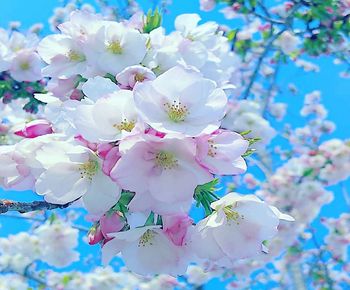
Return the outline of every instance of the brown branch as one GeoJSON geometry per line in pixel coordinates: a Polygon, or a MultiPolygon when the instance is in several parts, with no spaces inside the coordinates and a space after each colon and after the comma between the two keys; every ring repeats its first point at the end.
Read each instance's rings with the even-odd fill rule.
{"type": "Polygon", "coordinates": [[[22,202],[20,202],[8,200],[0,200],[0,214],[2,214],[11,211],[16,211],[20,213],[24,213],[41,210],[45,210],[62,209],[66,208],[71,205],[74,201],[66,204],[52,204],[45,201],[22,202]]]}

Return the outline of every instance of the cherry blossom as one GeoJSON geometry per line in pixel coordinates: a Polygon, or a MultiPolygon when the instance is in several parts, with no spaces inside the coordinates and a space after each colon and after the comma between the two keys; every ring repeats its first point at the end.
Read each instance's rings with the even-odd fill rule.
{"type": "Polygon", "coordinates": [[[190,136],[197,136],[203,133],[210,133],[219,128],[221,120],[225,113],[225,108],[227,100],[225,93],[220,89],[216,88],[215,83],[207,79],[202,78],[198,72],[178,66],[163,74],[153,81],[140,84],[135,89],[135,104],[141,118],[155,129],[161,132],[170,133],[181,133],[190,136]],[[170,81],[176,77],[184,80],[180,83],[175,85],[170,81]]]}

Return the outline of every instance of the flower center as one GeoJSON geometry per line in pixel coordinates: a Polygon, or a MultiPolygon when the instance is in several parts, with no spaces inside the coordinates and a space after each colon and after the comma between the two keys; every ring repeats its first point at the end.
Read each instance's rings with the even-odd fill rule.
{"type": "Polygon", "coordinates": [[[189,33],[186,37],[187,39],[191,41],[195,41],[195,36],[194,36],[189,33]]]}
{"type": "Polygon", "coordinates": [[[145,80],[145,76],[144,75],[140,73],[136,73],[134,78],[136,82],[143,82],[145,80]]]}
{"type": "Polygon", "coordinates": [[[161,167],[166,170],[167,169],[172,169],[177,166],[178,166],[178,161],[173,153],[164,151],[161,151],[157,153],[155,158],[155,162],[157,166],[161,167]]]}
{"type": "Polygon", "coordinates": [[[23,62],[25,63],[21,63],[20,66],[21,70],[25,71],[30,69],[30,64],[27,62],[23,62]]]}
{"type": "Polygon", "coordinates": [[[85,56],[84,55],[72,50],[70,50],[68,54],[68,57],[70,61],[77,62],[81,62],[86,60],[85,56]]]}
{"type": "Polygon", "coordinates": [[[125,130],[123,131],[131,132],[135,126],[136,121],[129,121],[126,119],[124,119],[121,123],[113,125],[113,127],[114,127],[120,131],[125,130]]]}
{"type": "Polygon", "coordinates": [[[242,220],[244,219],[244,215],[240,215],[238,212],[233,210],[233,206],[231,205],[224,207],[224,209],[223,210],[225,214],[228,221],[231,221],[237,224],[238,225],[240,224],[240,220],[242,220]]]}
{"type": "Polygon", "coordinates": [[[189,114],[189,112],[186,105],[181,104],[181,102],[177,101],[174,100],[172,104],[168,103],[165,103],[164,106],[170,120],[176,123],[183,122],[188,114],[189,114]]]}
{"type": "Polygon", "coordinates": [[[82,178],[86,178],[90,180],[91,181],[94,175],[98,172],[99,168],[99,165],[97,160],[89,160],[80,166],[79,169],[81,177],[82,178]]]}
{"type": "Polygon", "coordinates": [[[138,245],[138,247],[144,247],[148,245],[153,245],[153,240],[156,234],[157,233],[152,230],[148,229],[140,238],[138,245]]]}
{"type": "Polygon", "coordinates": [[[118,55],[122,54],[123,50],[121,45],[119,41],[113,41],[115,42],[111,42],[107,47],[108,51],[109,51],[113,54],[117,54],[118,55]]]}
{"type": "Polygon", "coordinates": [[[208,140],[209,150],[208,148],[208,153],[207,155],[213,158],[217,155],[216,149],[217,151],[217,146],[215,146],[215,144],[213,140],[208,140]]]}

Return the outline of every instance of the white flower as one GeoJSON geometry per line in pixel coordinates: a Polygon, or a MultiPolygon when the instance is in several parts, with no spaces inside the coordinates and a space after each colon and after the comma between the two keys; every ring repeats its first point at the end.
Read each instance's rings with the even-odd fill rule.
{"type": "Polygon", "coordinates": [[[86,208],[91,214],[101,215],[112,207],[119,199],[121,190],[111,179],[102,172],[101,164],[97,157],[93,152],[86,148],[81,146],[71,146],[70,150],[66,149],[66,158],[62,158],[62,161],[56,160],[53,165],[49,166],[38,178],[35,185],[36,191],[39,195],[44,195],[46,201],[58,204],[65,204],[76,200],[81,197],[86,208]]]}
{"type": "Polygon", "coordinates": [[[86,57],[83,51],[81,42],[77,41],[66,35],[49,35],[42,40],[39,44],[37,49],[40,56],[48,65],[43,69],[43,73],[45,76],[63,78],[68,78],[72,76],[80,74],[84,76],[86,75],[87,67],[86,57]]]}
{"type": "Polygon", "coordinates": [[[58,222],[52,224],[46,223],[35,229],[34,234],[39,238],[40,242],[41,260],[47,263],[56,267],[65,267],[69,265],[74,262],[79,260],[79,253],[74,250],[78,245],[79,230],[72,228],[69,224],[58,222]]]}
{"type": "Polygon", "coordinates": [[[10,68],[9,69],[11,77],[18,81],[27,81],[32,82],[40,80],[42,78],[41,71],[42,63],[40,58],[37,53],[30,50],[22,50],[17,53],[15,57],[12,59],[10,68]]]}
{"type": "Polygon", "coordinates": [[[299,38],[288,31],[286,31],[282,33],[275,42],[275,45],[279,46],[283,52],[283,53],[288,54],[289,54],[296,51],[298,48],[298,46],[300,43],[301,42],[299,38]]]}
{"type": "Polygon", "coordinates": [[[105,21],[103,26],[97,31],[96,35],[88,40],[85,49],[88,61],[92,65],[98,70],[105,73],[110,73],[115,75],[127,67],[133,65],[141,63],[146,53],[146,39],[140,32],[135,29],[125,27],[122,23],[112,22],[105,21]]]}
{"type": "Polygon", "coordinates": [[[190,136],[197,136],[203,133],[211,133],[220,127],[220,120],[224,117],[227,99],[223,90],[217,88],[214,82],[208,79],[203,79],[198,72],[178,66],[169,70],[153,81],[140,84],[136,86],[134,90],[136,107],[142,119],[158,131],[168,133],[181,133],[190,136]]]}
{"type": "Polygon", "coordinates": [[[211,41],[213,37],[216,33],[218,29],[219,25],[215,22],[207,22],[199,26],[198,23],[201,19],[198,14],[183,14],[176,17],[175,22],[175,26],[176,30],[181,32],[183,36],[193,41],[200,41],[204,43],[211,41]]]}
{"type": "Polygon", "coordinates": [[[87,11],[75,10],[70,14],[69,21],[63,23],[58,26],[59,30],[64,34],[69,36],[73,39],[78,39],[84,41],[89,37],[97,32],[98,29],[102,26],[103,22],[101,16],[87,11]]]}
{"type": "Polygon", "coordinates": [[[2,72],[8,70],[10,66],[10,62],[9,55],[10,53],[8,48],[7,47],[7,46],[0,42],[0,72],[2,72]]]}
{"type": "Polygon", "coordinates": [[[82,86],[82,90],[84,94],[85,95],[91,100],[94,102],[103,97],[105,97],[119,90],[119,87],[109,79],[108,78],[104,78],[100,76],[95,76],[97,77],[89,78],[82,86]]]}
{"type": "Polygon", "coordinates": [[[269,206],[253,195],[240,195],[236,193],[229,193],[218,201],[212,203],[211,206],[215,211],[209,216],[197,224],[193,236],[193,248],[199,257],[204,259],[208,259],[222,265],[228,265],[238,259],[254,257],[260,254],[263,249],[263,241],[271,239],[276,235],[279,219],[283,219],[291,221],[295,219],[291,217],[281,213],[274,207],[269,206]]]}
{"type": "Polygon", "coordinates": [[[186,258],[181,247],[175,246],[171,241],[158,226],[149,226],[147,227],[137,228],[123,232],[112,234],[109,235],[114,238],[114,239],[105,244],[102,249],[102,259],[104,264],[107,264],[114,256],[120,252],[127,267],[132,271],[138,274],[144,275],[153,274],[159,274],[166,273],[174,276],[184,274],[187,267],[186,258]]]}
{"type": "Polygon", "coordinates": [[[73,123],[77,129],[78,133],[82,135],[85,139],[91,142],[107,142],[119,140],[126,134],[130,133],[135,127],[138,118],[133,99],[133,93],[128,90],[119,90],[105,98],[99,99],[93,105],[85,104],[79,105],[74,113],[73,123]]]}

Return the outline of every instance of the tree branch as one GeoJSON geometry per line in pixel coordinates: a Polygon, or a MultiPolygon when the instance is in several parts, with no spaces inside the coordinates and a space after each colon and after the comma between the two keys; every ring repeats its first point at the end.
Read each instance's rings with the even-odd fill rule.
{"type": "Polygon", "coordinates": [[[272,35],[265,47],[257,62],[256,66],[251,77],[250,76],[250,81],[243,95],[243,99],[247,99],[248,98],[252,87],[256,79],[263,61],[269,52],[272,47],[274,42],[282,33],[286,31],[286,29],[283,29],[274,35],[272,35]]]}
{"type": "Polygon", "coordinates": [[[9,200],[0,200],[0,214],[2,214],[11,211],[16,211],[20,213],[24,213],[29,212],[40,210],[45,210],[62,209],[66,208],[71,205],[74,201],[66,204],[52,204],[45,201],[22,202],[13,201],[9,200]]]}

